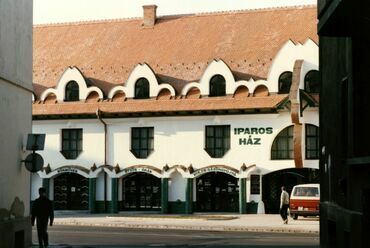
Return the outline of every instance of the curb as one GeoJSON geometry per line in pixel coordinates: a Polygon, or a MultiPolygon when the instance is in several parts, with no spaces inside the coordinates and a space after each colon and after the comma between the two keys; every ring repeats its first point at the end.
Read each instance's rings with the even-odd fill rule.
{"type": "Polygon", "coordinates": [[[58,225],[75,226],[79,226],[102,227],[116,227],[138,229],[151,229],[184,230],[191,230],[214,231],[219,231],[242,232],[259,232],[282,233],[300,233],[315,234],[319,234],[319,231],[314,230],[294,229],[289,228],[269,227],[243,227],[237,226],[233,227],[223,226],[194,226],[172,225],[163,225],[133,224],[116,224],[98,223],[90,224],[81,222],[77,222],[55,222],[53,223],[58,225]]]}

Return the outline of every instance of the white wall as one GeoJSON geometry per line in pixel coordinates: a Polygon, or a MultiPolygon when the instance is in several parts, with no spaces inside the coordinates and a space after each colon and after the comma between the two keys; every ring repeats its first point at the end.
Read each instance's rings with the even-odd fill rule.
{"type": "MultiPolygon", "coordinates": [[[[136,165],[150,165],[161,169],[166,165],[170,166],[177,165],[192,166],[196,169],[211,165],[226,165],[239,170],[243,164],[248,166],[256,164],[263,174],[277,170],[294,167],[294,160],[270,160],[270,152],[273,141],[278,133],[291,124],[291,117],[289,112],[281,112],[274,114],[216,116],[163,117],[108,119],[104,120],[108,123],[108,165],[114,166],[119,165],[121,169],[136,165]],[[211,158],[205,150],[205,129],[206,125],[231,125],[231,140],[230,149],[223,158],[211,158]],[[154,127],[154,152],[145,159],[136,158],[131,152],[131,127],[154,127]],[[262,128],[272,127],[272,134],[234,134],[234,128],[262,128]],[[250,135],[253,140],[260,137],[260,145],[239,145],[239,139],[249,138],[250,135]]],[[[98,167],[104,163],[104,130],[102,124],[96,120],[59,120],[57,121],[34,121],[33,132],[46,133],[45,150],[40,152],[44,159],[45,167],[49,164],[52,170],[68,165],[77,165],[89,169],[95,163],[98,167]],[[64,158],[60,152],[61,148],[61,131],[65,128],[83,128],[83,151],[77,159],[69,160],[64,158]]],[[[313,111],[305,111],[304,121],[311,124],[318,125],[318,115],[317,110],[313,111]]],[[[318,168],[317,161],[305,160],[304,162],[314,168],[318,168]]],[[[304,130],[303,128],[302,149],[304,154],[304,130]]]]}
{"type": "Polygon", "coordinates": [[[26,154],[22,152],[22,146],[25,145],[27,134],[31,132],[31,93],[20,89],[0,79],[0,163],[0,208],[10,209],[10,207],[16,197],[23,201],[26,207],[27,214],[29,211],[29,196],[30,192],[29,188],[30,182],[30,172],[27,171],[21,160],[25,158],[26,154]]]}
{"type": "Polygon", "coordinates": [[[33,130],[34,133],[46,133],[45,146],[45,150],[38,152],[43,156],[45,167],[49,164],[51,169],[53,170],[62,166],[72,165],[75,166],[81,166],[90,169],[94,163],[98,166],[104,164],[104,127],[97,119],[90,120],[67,120],[45,121],[34,121],[33,130]],[[68,129],[71,128],[83,128],[83,150],[77,158],[72,160],[66,158],[60,153],[62,141],[61,140],[61,129],[68,129]]]}
{"type": "Polygon", "coordinates": [[[27,134],[31,133],[32,117],[32,13],[32,5],[33,1],[25,0],[0,0],[0,210],[0,247],[13,247],[15,234],[17,232],[23,232],[24,247],[30,247],[32,240],[32,231],[29,218],[30,210],[30,180],[31,176],[21,161],[25,158],[26,153],[22,152],[26,142],[27,134]]]}
{"type": "Polygon", "coordinates": [[[168,166],[179,165],[189,166],[191,164],[196,169],[211,165],[227,165],[239,170],[243,163],[247,165],[257,164],[259,168],[266,172],[293,167],[295,162],[292,160],[270,160],[270,151],[272,143],[275,137],[281,130],[290,125],[290,115],[287,111],[277,114],[241,115],[223,116],[180,117],[150,118],[112,119],[107,120],[109,136],[109,147],[110,147],[108,164],[114,165],[118,164],[123,169],[135,165],[149,165],[157,167],[161,169],[167,164],[168,166]],[[223,158],[211,158],[205,150],[205,125],[231,125],[231,145],[230,149],[223,158]],[[131,127],[154,127],[154,151],[147,159],[138,159],[131,152],[131,127]],[[261,138],[261,145],[239,145],[239,138],[249,138],[249,135],[242,134],[238,135],[234,135],[234,128],[260,128],[273,127],[273,134],[252,134],[251,138],[261,138]]]}
{"type": "Polygon", "coordinates": [[[168,200],[174,202],[178,200],[183,201],[187,200],[186,199],[186,184],[187,182],[185,178],[183,178],[181,174],[177,172],[176,172],[171,175],[171,179],[169,181],[169,191],[168,200]]]}
{"type": "Polygon", "coordinates": [[[32,1],[24,0],[1,0],[0,3],[0,159],[0,208],[9,209],[16,196],[25,204],[25,214],[29,215],[30,183],[30,174],[21,162],[25,155],[22,151],[22,145],[25,144],[26,135],[31,132],[31,126],[32,68],[32,1]]]}

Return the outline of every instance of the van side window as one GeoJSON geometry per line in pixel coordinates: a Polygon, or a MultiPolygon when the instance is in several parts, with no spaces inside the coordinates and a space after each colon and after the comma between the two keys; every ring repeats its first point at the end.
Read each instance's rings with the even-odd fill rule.
{"type": "Polygon", "coordinates": [[[294,196],[319,196],[318,188],[312,187],[296,187],[293,193],[294,196]]]}

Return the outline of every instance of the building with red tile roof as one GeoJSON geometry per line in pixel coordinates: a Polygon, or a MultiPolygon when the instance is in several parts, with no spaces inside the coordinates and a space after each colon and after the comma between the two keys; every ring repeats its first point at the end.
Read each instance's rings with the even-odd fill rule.
{"type": "MultiPolygon", "coordinates": [[[[145,209],[159,210],[163,212],[232,211],[246,212],[253,202],[266,205],[266,212],[276,212],[273,202],[277,194],[263,195],[277,182],[268,180],[276,175],[281,180],[292,171],[305,177],[316,173],[318,145],[318,57],[316,27],[316,6],[307,6],[156,17],[156,6],[145,6],[143,18],[44,25],[34,26],[34,98],[33,109],[34,131],[47,133],[47,148],[44,153],[45,168],[34,181],[35,188],[42,180],[53,182],[50,193],[61,209],[73,209],[73,204],[64,201],[62,195],[63,182],[74,181],[82,190],[81,181],[90,191],[83,207],[93,211],[109,211],[145,209]],[[221,204],[222,192],[232,185],[230,193],[225,196],[230,207],[221,204]],[[150,197],[150,202],[146,208],[138,203],[140,197],[150,197]],[[140,191],[150,185],[152,198],[140,191]],[[266,177],[266,186],[260,183],[261,177],[266,177]],[[208,199],[211,205],[196,199],[208,199]],[[214,186],[220,180],[222,185],[214,186]],[[128,185],[136,185],[135,190],[128,185]],[[217,192],[209,193],[219,187],[217,192]]],[[[69,195],[75,194],[69,189],[69,195]]]]}

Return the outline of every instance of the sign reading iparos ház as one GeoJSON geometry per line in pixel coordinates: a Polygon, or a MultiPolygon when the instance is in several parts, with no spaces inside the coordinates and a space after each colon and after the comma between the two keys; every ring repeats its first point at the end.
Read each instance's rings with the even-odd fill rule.
{"type": "Polygon", "coordinates": [[[254,127],[250,128],[234,128],[234,135],[236,135],[245,136],[239,138],[239,145],[261,145],[261,137],[259,136],[266,134],[272,134],[273,132],[273,128],[271,127],[264,127],[256,128],[258,127],[254,127]]]}

